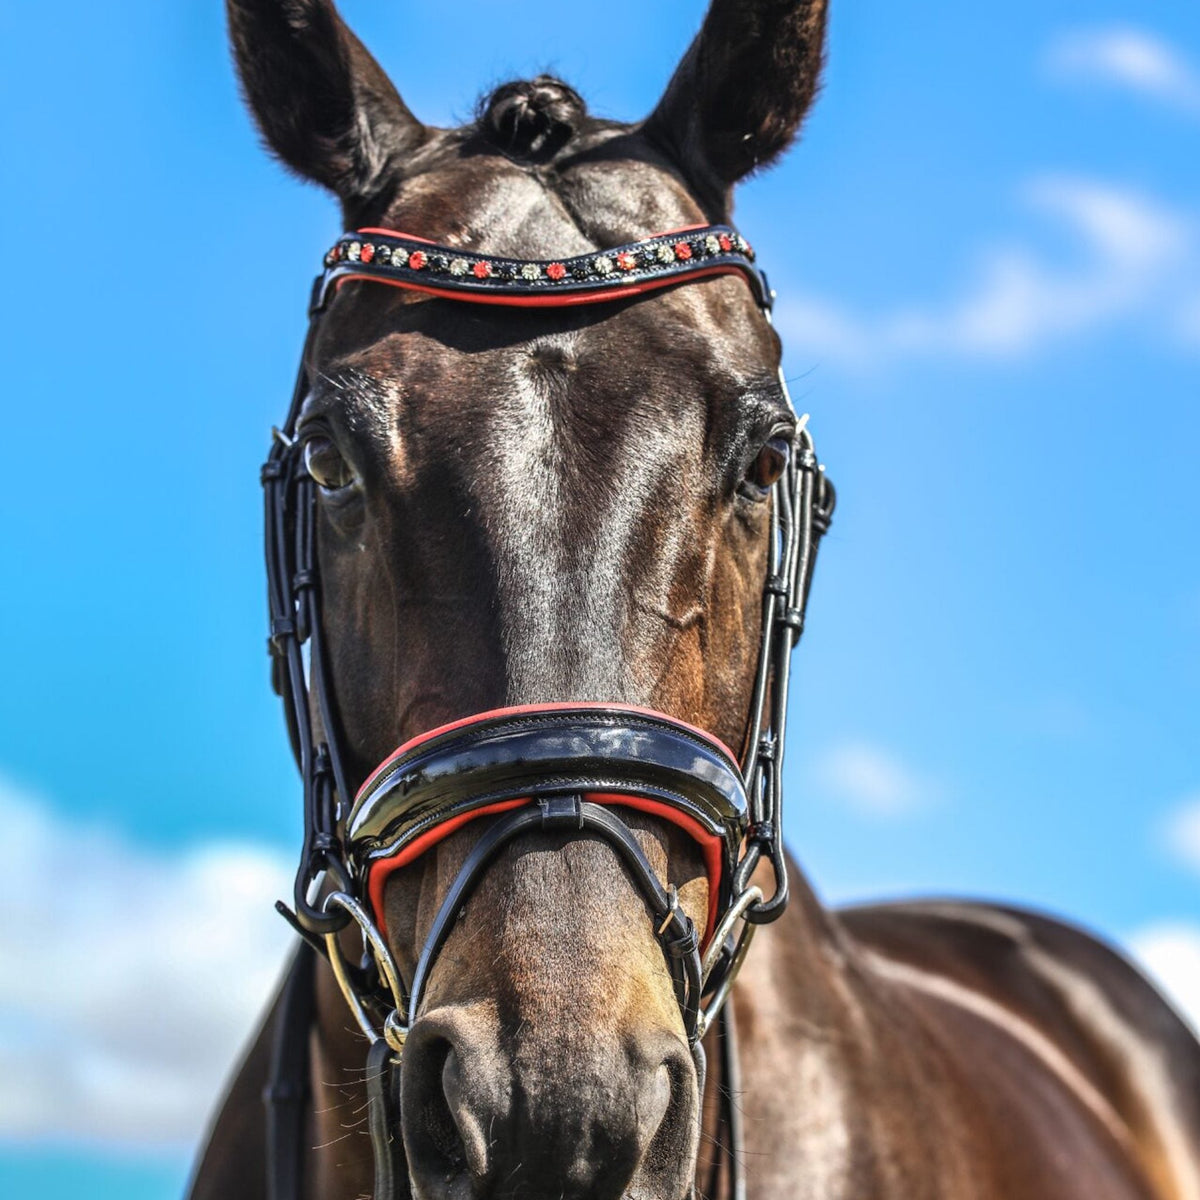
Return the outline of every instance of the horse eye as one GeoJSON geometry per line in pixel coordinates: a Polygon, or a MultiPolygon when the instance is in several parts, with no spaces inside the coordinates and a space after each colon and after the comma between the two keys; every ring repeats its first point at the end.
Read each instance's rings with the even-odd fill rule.
{"type": "Polygon", "coordinates": [[[349,485],[354,479],[353,472],[330,438],[322,436],[315,436],[306,440],[304,448],[304,461],[307,472],[320,487],[328,491],[337,491],[349,485]]]}
{"type": "Polygon", "coordinates": [[[781,436],[772,438],[762,447],[746,472],[743,493],[756,500],[765,499],[772,486],[781,479],[788,465],[791,448],[789,440],[781,436]]]}

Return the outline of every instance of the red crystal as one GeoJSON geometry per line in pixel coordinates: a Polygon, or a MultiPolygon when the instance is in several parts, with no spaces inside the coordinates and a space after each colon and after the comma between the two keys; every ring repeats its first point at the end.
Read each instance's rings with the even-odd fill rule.
{"type": "Polygon", "coordinates": [[[566,269],[563,263],[553,262],[548,265],[546,269],[546,273],[549,278],[555,281],[561,280],[566,275],[566,269]]]}
{"type": "Polygon", "coordinates": [[[364,243],[361,250],[361,261],[364,263],[370,263],[375,256],[375,248],[373,244],[369,243],[364,243]]]}
{"type": "Polygon", "coordinates": [[[723,252],[727,253],[731,251],[732,247],[732,241],[729,235],[723,233],[718,236],[719,244],[723,252]]]}
{"type": "Polygon", "coordinates": [[[426,264],[426,255],[421,250],[417,250],[410,253],[408,260],[408,266],[414,270],[421,270],[426,264]]]}
{"type": "Polygon", "coordinates": [[[689,260],[692,256],[692,248],[686,241],[679,241],[674,246],[674,252],[677,259],[683,261],[689,260]]]}
{"type": "Polygon", "coordinates": [[[485,261],[478,261],[473,264],[472,270],[475,277],[481,280],[487,278],[491,275],[491,269],[489,263],[485,261]]]}
{"type": "Polygon", "coordinates": [[[636,265],[636,259],[633,253],[623,251],[616,255],[616,260],[619,267],[623,270],[628,271],[634,269],[636,265]]]}

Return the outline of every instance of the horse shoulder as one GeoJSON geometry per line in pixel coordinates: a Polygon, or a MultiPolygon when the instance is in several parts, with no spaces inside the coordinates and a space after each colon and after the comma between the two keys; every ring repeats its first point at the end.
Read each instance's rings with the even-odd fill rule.
{"type": "Polygon", "coordinates": [[[1123,1125],[1158,1193],[1173,1200],[1200,1200],[1200,1044],[1188,1026],[1136,968],[1114,948],[1085,930],[1030,910],[972,902],[931,900],[849,908],[838,913],[843,925],[880,973],[963,1006],[1010,1031],[1091,1102],[1110,1111],[1123,1125]]]}

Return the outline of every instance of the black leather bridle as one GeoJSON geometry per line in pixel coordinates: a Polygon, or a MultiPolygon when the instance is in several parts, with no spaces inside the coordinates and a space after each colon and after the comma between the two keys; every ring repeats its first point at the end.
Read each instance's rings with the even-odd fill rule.
{"type": "Polygon", "coordinates": [[[305,942],[282,993],[268,1087],[268,1175],[271,1200],[298,1200],[301,1191],[313,952],[325,955],[369,1044],[367,1075],[378,1200],[407,1195],[408,1178],[396,1129],[399,1056],[435,959],[474,888],[505,845],[529,831],[598,836],[612,847],[644,899],[672,976],[684,1027],[704,1080],[700,1038],[719,1025],[724,1083],[721,1119],[732,1143],[727,1166],[735,1197],[742,1195],[740,1123],[730,1084],[737,1065],[727,998],[756,926],[777,919],[789,898],[781,826],[782,768],[791,652],[801,634],[817,548],[831,518],[835,498],[802,420],[784,476],[772,487],[768,564],[762,599],[762,633],[742,762],[715,739],[667,715],[618,705],[551,705],[484,713],[416,738],[387,758],[351,797],[323,639],[316,544],[316,485],[307,472],[296,426],[308,388],[307,360],[331,297],[346,280],[367,280],[465,302],[539,307],[602,303],[718,274],[741,274],[768,320],[773,296],[747,242],[729,226],[713,224],[564,260],[524,260],[482,255],[385,230],[362,230],[339,237],[313,287],[308,335],[289,411],[263,468],[271,654],[304,787],[304,842],[291,906],[277,905],[305,942]],[[452,882],[409,981],[402,980],[386,944],[382,895],[386,876],[462,824],[484,815],[492,818],[452,882]],[[688,831],[704,851],[712,901],[704,945],[676,897],[658,878],[620,811],[629,808],[654,813],[688,831]],[[364,940],[361,961],[346,961],[339,934],[356,922],[364,940]],[[769,895],[750,880],[763,862],[771,868],[769,895]]]}

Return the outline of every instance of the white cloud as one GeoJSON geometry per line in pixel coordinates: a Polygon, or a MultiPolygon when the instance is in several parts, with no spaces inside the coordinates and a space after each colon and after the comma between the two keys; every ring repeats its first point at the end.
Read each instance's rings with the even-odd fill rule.
{"type": "Polygon", "coordinates": [[[1164,922],[1146,928],[1129,939],[1129,948],[1148,976],[1196,1030],[1200,1032],[1200,928],[1187,922],[1164,922]]]}
{"type": "Polygon", "coordinates": [[[1126,26],[1083,29],[1066,32],[1052,43],[1046,54],[1046,66],[1054,77],[1065,80],[1104,84],[1125,88],[1193,114],[1200,115],[1200,73],[1176,48],[1150,32],[1126,26]]]}
{"type": "Polygon", "coordinates": [[[1200,872],[1200,791],[1183,799],[1168,816],[1162,827],[1162,842],[1172,857],[1200,872]]]}
{"type": "MultiPolygon", "coordinates": [[[[1168,920],[1154,923],[1134,934],[1128,941],[1130,952],[1182,1015],[1200,1032],[1200,926],[1185,920],[1168,920]]],[[[1200,872],[1200,791],[1183,798],[1171,811],[1158,830],[1163,846],[1174,859],[1200,872]]]]}
{"type": "Polygon", "coordinates": [[[816,784],[834,800],[843,803],[865,815],[880,817],[898,817],[907,815],[937,801],[944,790],[936,781],[923,777],[886,750],[866,742],[848,741],[830,748],[818,760],[815,767],[816,784]]]}
{"type": "Polygon", "coordinates": [[[289,873],[281,855],[249,845],[208,845],[188,852],[156,853],[112,834],[52,815],[45,805],[0,780],[0,826],[5,832],[3,919],[0,923],[0,1137],[57,1141],[97,1141],[138,1147],[191,1145],[198,1138],[225,1077],[276,982],[290,938],[284,922],[273,912],[273,899],[290,893],[289,873]]]}
{"type": "Polygon", "coordinates": [[[1034,352],[1062,339],[1092,332],[1129,317],[1166,315],[1164,323],[1184,336],[1186,307],[1195,300],[1182,294],[1194,277],[1197,230],[1193,222],[1140,193],[1091,180],[1061,175],[1045,175],[1031,180],[1020,193],[1024,204],[1038,215],[1052,219],[1065,234],[1063,251],[1049,256],[1022,244],[996,245],[985,251],[975,279],[959,297],[941,305],[908,302],[881,314],[855,314],[843,306],[809,295],[781,303],[780,321],[788,347],[858,369],[872,369],[894,359],[920,356],[1010,358],[1034,352]]]}

